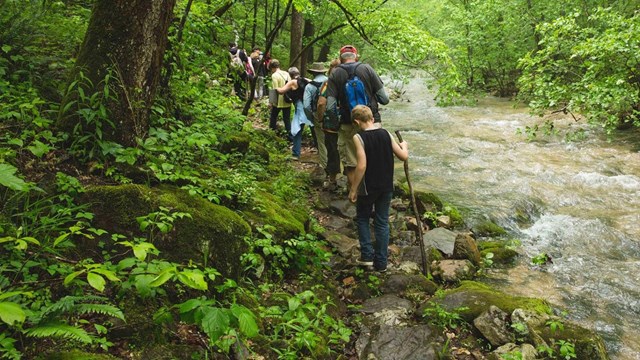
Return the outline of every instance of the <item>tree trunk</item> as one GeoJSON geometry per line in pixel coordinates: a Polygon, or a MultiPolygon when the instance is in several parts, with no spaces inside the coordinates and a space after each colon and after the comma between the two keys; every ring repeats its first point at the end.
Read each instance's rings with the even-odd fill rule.
{"type": "MultiPolygon", "coordinates": [[[[301,49],[302,53],[301,58],[301,66],[300,68],[301,74],[306,74],[307,65],[314,61],[314,55],[313,46],[310,46],[305,49],[301,49]]],[[[306,20],[304,23],[304,28],[303,39],[312,39],[314,36],[315,28],[311,20],[306,20]]]]}
{"type": "Polygon", "coordinates": [[[296,7],[292,7],[291,23],[290,46],[290,62],[289,66],[296,66],[299,70],[301,67],[301,63],[299,55],[300,55],[302,48],[303,22],[303,15],[294,8],[296,7]]]}
{"type": "MultiPolygon", "coordinates": [[[[96,0],[94,5],[86,34],[76,64],[76,75],[81,71],[93,83],[94,89],[84,89],[97,92],[104,78],[111,70],[114,78],[110,90],[117,98],[110,98],[106,105],[110,120],[115,124],[114,128],[102,128],[104,140],[111,140],[126,146],[135,146],[137,137],[143,137],[147,134],[150,109],[154,99],[160,76],[163,57],[167,42],[168,27],[173,18],[173,11],[176,0],[96,0]]],[[[59,120],[59,125],[66,130],[72,129],[80,119],[72,115],[65,118],[63,113],[59,120]]],[[[74,100],[67,98],[65,103],[74,100]]]]}

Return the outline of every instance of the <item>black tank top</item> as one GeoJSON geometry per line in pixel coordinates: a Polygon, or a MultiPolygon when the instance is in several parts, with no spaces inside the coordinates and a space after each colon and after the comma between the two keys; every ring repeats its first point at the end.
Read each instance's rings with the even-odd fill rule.
{"type": "Polygon", "coordinates": [[[393,191],[394,157],[392,147],[391,136],[387,130],[380,128],[372,130],[359,131],[358,134],[362,140],[367,160],[367,166],[363,180],[360,189],[360,195],[368,195],[377,193],[393,191]]]}

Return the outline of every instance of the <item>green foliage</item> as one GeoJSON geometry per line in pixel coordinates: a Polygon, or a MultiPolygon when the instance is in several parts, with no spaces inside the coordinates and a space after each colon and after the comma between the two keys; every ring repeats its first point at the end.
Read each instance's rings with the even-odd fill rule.
{"type": "Polygon", "coordinates": [[[458,328],[460,326],[464,328],[468,325],[460,314],[461,311],[469,310],[465,307],[456,308],[451,312],[442,307],[443,306],[438,303],[430,301],[424,310],[422,315],[428,323],[438,327],[444,330],[450,330],[458,328]]]}
{"type": "Polygon", "coordinates": [[[215,300],[210,300],[205,297],[192,299],[175,306],[179,310],[180,319],[185,322],[198,325],[209,338],[209,345],[219,347],[224,353],[228,353],[231,346],[241,338],[250,338],[254,337],[258,334],[259,330],[256,320],[256,315],[249,309],[241,305],[233,304],[229,307],[223,307],[215,300]]]}
{"type": "Polygon", "coordinates": [[[285,271],[303,271],[307,269],[320,267],[322,263],[326,262],[329,258],[331,254],[322,248],[323,243],[310,234],[300,235],[298,238],[288,239],[280,243],[275,240],[271,232],[275,228],[269,224],[262,227],[258,227],[257,231],[261,236],[256,238],[255,236],[244,239],[249,246],[249,251],[241,256],[241,261],[245,267],[245,271],[258,278],[262,278],[265,274],[269,278],[274,277],[281,280],[285,276],[285,271]]]}
{"type": "Polygon", "coordinates": [[[500,359],[505,360],[523,360],[523,356],[521,352],[519,351],[514,351],[500,355],[500,359]]]}
{"type": "Polygon", "coordinates": [[[561,330],[559,331],[564,331],[564,325],[561,320],[551,319],[545,323],[551,330],[551,331],[555,333],[556,331],[561,330]]]}
{"type": "Polygon", "coordinates": [[[68,87],[64,98],[73,99],[64,103],[60,116],[65,117],[74,115],[77,120],[70,135],[71,139],[69,152],[84,161],[95,160],[104,161],[106,156],[114,153],[120,146],[107,140],[105,133],[115,128],[115,124],[110,119],[107,110],[108,102],[117,101],[116,92],[111,90],[114,78],[109,70],[100,84],[94,84],[81,70],[75,79],[68,87]]]}
{"type": "Polygon", "coordinates": [[[533,109],[541,112],[547,109],[557,109],[586,116],[590,123],[603,127],[607,132],[611,132],[621,124],[626,122],[638,125],[640,79],[637,72],[639,59],[634,55],[640,41],[640,36],[636,29],[640,23],[640,16],[636,15],[628,17],[610,8],[598,8],[587,16],[581,11],[573,12],[548,23],[540,24],[537,29],[541,35],[540,49],[525,56],[520,62],[523,73],[520,84],[522,90],[521,97],[528,100],[533,109]]]}
{"type": "Polygon", "coordinates": [[[327,308],[330,304],[327,300],[319,299],[314,291],[307,290],[287,298],[285,304],[267,307],[262,310],[262,316],[272,321],[270,327],[273,332],[273,338],[286,341],[286,346],[275,350],[280,358],[287,359],[299,358],[301,354],[315,356],[332,354],[336,349],[342,349],[345,343],[349,342],[351,331],[341,321],[333,319],[327,312],[327,308]]]}
{"type": "Polygon", "coordinates": [[[532,264],[539,266],[542,266],[547,264],[551,261],[549,256],[545,253],[540,253],[532,258],[531,260],[532,264]]]}

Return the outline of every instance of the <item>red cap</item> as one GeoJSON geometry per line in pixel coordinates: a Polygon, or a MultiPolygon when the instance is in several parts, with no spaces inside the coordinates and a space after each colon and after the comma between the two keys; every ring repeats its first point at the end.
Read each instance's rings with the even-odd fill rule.
{"type": "Polygon", "coordinates": [[[350,45],[344,45],[340,50],[340,55],[342,55],[344,53],[352,53],[357,54],[357,50],[354,46],[350,45]]]}

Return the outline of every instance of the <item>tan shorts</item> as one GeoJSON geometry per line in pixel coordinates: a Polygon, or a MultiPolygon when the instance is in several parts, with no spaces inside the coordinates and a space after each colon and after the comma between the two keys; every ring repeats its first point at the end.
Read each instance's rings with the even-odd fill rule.
{"type": "Polygon", "coordinates": [[[340,158],[344,168],[356,167],[357,161],[355,145],[353,141],[353,137],[357,132],[357,127],[353,125],[349,124],[341,124],[338,134],[338,149],[340,154],[340,158]]]}

